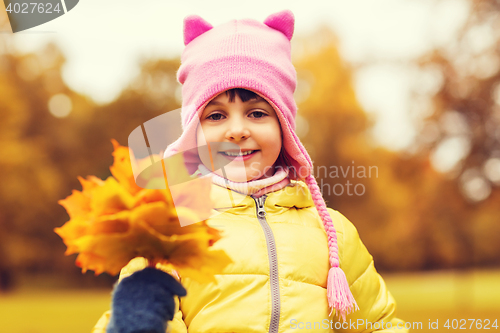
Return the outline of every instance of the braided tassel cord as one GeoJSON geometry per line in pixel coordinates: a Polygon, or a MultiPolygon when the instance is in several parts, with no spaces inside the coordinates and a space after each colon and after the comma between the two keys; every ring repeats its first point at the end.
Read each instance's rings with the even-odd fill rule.
{"type": "Polygon", "coordinates": [[[351,292],[345,275],[342,269],[338,267],[331,267],[328,274],[327,287],[327,292],[328,302],[331,309],[330,316],[334,310],[335,314],[344,321],[346,321],[346,315],[356,310],[360,310],[351,292]]]}
{"type": "Polygon", "coordinates": [[[314,176],[310,175],[306,177],[306,184],[307,184],[318,212],[323,222],[328,238],[330,268],[327,280],[327,295],[329,306],[331,309],[330,316],[334,310],[335,314],[344,321],[346,320],[346,315],[356,310],[360,310],[351,292],[344,271],[339,267],[338,248],[336,231],[330,216],[326,208],[326,205],[320,191],[314,176]]]}

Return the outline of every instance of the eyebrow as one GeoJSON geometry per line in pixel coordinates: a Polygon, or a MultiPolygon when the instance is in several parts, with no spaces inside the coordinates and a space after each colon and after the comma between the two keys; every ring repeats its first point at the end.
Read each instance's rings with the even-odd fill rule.
{"type": "MultiPolygon", "coordinates": [[[[255,99],[252,99],[245,102],[243,103],[256,104],[261,102],[265,102],[265,100],[261,97],[260,96],[255,99]]],[[[224,103],[213,100],[207,104],[207,106],[211,105],[222,106],[224,105],[224,103]]]]}

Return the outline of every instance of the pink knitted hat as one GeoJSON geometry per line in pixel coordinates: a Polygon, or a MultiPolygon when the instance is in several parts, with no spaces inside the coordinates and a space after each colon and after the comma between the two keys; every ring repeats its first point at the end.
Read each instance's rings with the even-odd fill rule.
{"type": "Polygon", "coordinates": [[[331,266],[328,276],[327,289],[329,305],[341,317],[345,320],[345,315],[356,309],[357,305],[351,293],[344,273],[339,266],[337,239],[335,229],[316,181],[312,173],[313,164],[306,150],[295,133],[295,118],[297,109],[293,96],[296,85],[296,72],[291,60],[291,47],[290,42],[294,29],[294,17],[291,11],[286,10],[270,15],[263,23],[250,19],[234,20],[216,27],[195,15],[186,17],[184,21],[184,42],[186,46],[182,54],[180,67],[176,77],[182,85],[183,102],[181,114],[183,132],[180,138],[166,148],[165,157],[170,156],[178,152],[183,152],[188,171],[193,174],[201,162],[197,154],[196,133],[200,118],[207,103],[221,93],[232,88],[245,88],[258,94],[274,107],[279,120],[283,135],[283,150],[293,172],[289,172],[291,178],[304,180],[310,190],[315,205],[327,231],[331,266]]]}

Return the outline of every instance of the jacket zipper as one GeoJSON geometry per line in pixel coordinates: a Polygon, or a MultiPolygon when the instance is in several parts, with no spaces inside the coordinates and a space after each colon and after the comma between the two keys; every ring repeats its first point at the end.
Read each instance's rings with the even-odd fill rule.
{"type": "Polygon", "coordinates": [[[278,272],[277,253],[274,236],[270,227],[265,217],[266,213],[264,205],[267,195],[262,196],[257,198],[251,197],[256,201],[257,217],[260,224],[264,231],[267,245],[270,270],[270,282],[272,306],[271,318],[269,330],[269,333],[278,333],[280,314],[280,303],[279,280],[278,272]]]}

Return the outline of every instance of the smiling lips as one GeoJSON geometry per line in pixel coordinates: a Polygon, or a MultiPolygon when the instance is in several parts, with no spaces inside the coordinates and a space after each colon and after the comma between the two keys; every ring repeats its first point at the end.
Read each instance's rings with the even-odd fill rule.
{"type": "Polygon", "coordinates": [[[258,150],[245,150],[247,151],[243,151],[242,150],[241,155],[239,151],[222,151],[218,153],[220,153],[224,156],[232,160],[238,159],[242,160],[246,160],[250,158],[255,155],[256,152],[258,152],[258,150]]]}

